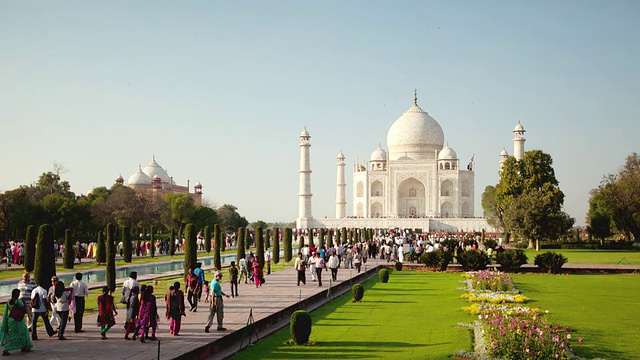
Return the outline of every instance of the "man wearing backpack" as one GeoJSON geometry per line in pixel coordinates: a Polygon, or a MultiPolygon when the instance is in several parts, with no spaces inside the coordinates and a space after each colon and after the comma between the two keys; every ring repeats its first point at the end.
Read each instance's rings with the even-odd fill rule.
{"type": "Polygon", "coordinates": [[[47,333],[51,337],[55,335],[58,331],[53,330],[48,318],[48,312],[47,308],[49,307],[47,297],[47,291],[39,283],[36,288],[31,292],[31,301],[33,316],[31,332],[32,330],[32,340],[37,340],[37,325],[38,317],[42,317],[47,333]]]}

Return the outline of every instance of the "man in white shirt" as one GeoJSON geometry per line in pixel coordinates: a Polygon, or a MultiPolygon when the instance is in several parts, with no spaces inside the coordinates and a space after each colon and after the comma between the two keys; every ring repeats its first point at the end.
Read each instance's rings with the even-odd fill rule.
{"type": "Polygon", "coordinates": [[[17,287],[20,291],[20,299],[24,302],[27,313],[28,321],[27,323],[28,327],[31,327],[32,320],[31,301],[31,292],[36,286],[35,282],[31,278],[28,272],[23,275],[22,279],[18,283],[17,287]]]}
{"type": "Polygon", "coordinates": [[[271,271],[271,251],[268,249],[266,249],[264,255],[265,262],[267,269],[267,275],[269,275],[271,271]]]}
{"type": "Polygon", "coordinates": [[[42,317],[47,333],[51,337],[57,333],[52,327],[47,316],[48,292],[39,284],[31,293],[31,300],[33,316],[32,325],[32,340],[37,340],[37,323],[38,317],[42,317]]]}
{"type": "Polygon", "coordinates": [[[70,284],[73,289],[74,298],[75,304],[74,323],[75,327],[75,333],[81,333],[85,331],[82,328],[82,324],[85,307],[85,297],[89,295],[88,287],[86,283],[82,281],[82,273],[75,273],[75,279],[70,284]]]}
{"type": "Polygon", "coordinates": [[[128,300],[130,292],[134,287],[138,287],[140,290],[140,285],[138,281],[137,280],[137,273],[136,271],[132,271],[129,278],[123,283],[122,288],[122,296],[120,302],[124,304],[126,304],[128,300]]]}

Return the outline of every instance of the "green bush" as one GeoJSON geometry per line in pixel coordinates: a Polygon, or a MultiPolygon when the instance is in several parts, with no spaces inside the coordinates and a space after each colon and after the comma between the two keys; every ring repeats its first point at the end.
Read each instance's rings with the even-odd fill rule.
{"type": "Polygon", "coordinates": [[[419,261],[424,264],[433,271],[446,271],[447,267],[451,262],[453,258],[453,251],[445,251],[441,249],[435,251],[423,253],[419,261]]]}
{"type": "Polygon", "coordinates": [[[37,236],[34,225],[28,225],[26,232],[25,242],[24,257],[24,266],[26,272],[33,272],[35,264],[35,260],[36,244],[37,236]]]}
{"type": "Polygon", "coordinates": [[[457,256],[457,261],[465,270],[470,271],[484,270],[490,262],[488,255],[484,251],[476,250],[468,250],[461,253],[457,256]]]}
{"type": "Polygon", "coordinates": [[[454,239],[448,238],[440,242],[440,246],[452,251],[458,245],[458,241],[457,241],[454,239]]]}
{"type": "Polygon", "coordinates": [[[490,249],[495,250],[495,249],[497,245],[497,241],[493,239],[489,238],[490,239],[486,239],[483,241],[483,245],[484,245],[486,249],[490,249]]]}
{"type": "Polygon", "coordinates": [[[524,251],[520,249],[512,249],[496,253],[496,262],[501,265],[501,270],[505,272],[518,272],[522,265],[527,263],[528,259],[524,251]]]}
{"type": "Polygon", "coordinates": [[[395,270],[398,271],[402,271],[403,266],[402,262],[399,262],[399,261],[395,263],[395,270]]]}
{"type": "Polygon", "coordinates": [[[73,240],[71,234],[71,230],[66,228],[65,233],[64,241],[63,264],[64,269],[73,269],[74,267],[75,257],[73,240]]]}
{"type": "Polygon", "coordinates": [[[356,284],[352,286],[352,291],[353,301],[356,302],[360,302],[362,299],[364,295],[364,287],[360,284],[356,284]]]}
{"type": "Polygon", "coordinates": [[[311,332],[312,324],[311,317],[309,313],[303,310],[297,310],[292,314],[290,322],[290,332],[292,339],[296,344],[301,345],[307,343],[309,339],[311,332]]]}
{"type": "Polygon", "coordinates": [[[390,273],[391,272],[387,269],[381,269],[378,274],[379,280],[379,281],[383,283],[387,283],[389,279],[390,273]]]}
{"type": "Polygon", "coordinates": [[[534,264],[539,267],[542,271],[553,274],[558,274],[563,266],[568,260],[564,255],[553,252],[547,252],[538,255],[535,257],[534,264]]]}

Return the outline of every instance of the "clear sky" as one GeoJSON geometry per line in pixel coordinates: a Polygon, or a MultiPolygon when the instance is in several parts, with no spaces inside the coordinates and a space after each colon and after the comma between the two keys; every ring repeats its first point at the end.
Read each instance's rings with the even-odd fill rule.
{"type": "Polygon", "coordinates": [[[78,195],[99,186],[111,186],[119,173],[126,179],[154,156],[180,186],[201,181],[204,195],[213,205],[233,204],[250,221],[293,221],[297,216],[299,136],[305,125],[311,135],[313,216],[335,217],[336,156],[341,149],[347,158],[347,213],[351,215],[351,165],[357,156],[366,160],[379,144],[386,148],[387,129],[412,105],[414,88],[418,90],[419,105],[441,124],[447,141],[465,165],[475,152],[475,216],[483,215],[479,200],[486,185],[498,183],[498,156],[503,147],[512,155],[512,130],[519,120],[526,129],[526,150],[541,149],[553,156],[556,175],[566,196],[564,209],[584,225],[590,189],[597,187],[604,175],[616,171],[637,147],[640,130],[640,1],[263,1],[82,1],[1,1],[0,10],[0,192],[32,183],[58,161],[69,171],[61,175],[78,195]]]}

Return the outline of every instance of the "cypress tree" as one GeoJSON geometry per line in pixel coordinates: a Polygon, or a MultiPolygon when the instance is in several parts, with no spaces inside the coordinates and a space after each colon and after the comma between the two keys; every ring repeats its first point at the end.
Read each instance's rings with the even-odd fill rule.
{"type": "Polygon", "coordinates": [[[292,257],[292,229],[288,227],[285,230],[283,238],[284,256],[284,261],[287,262],[291,261],[292,257]]]}
{"type": "Polygon", "coordinates": [[[278,264],[280,260],[280,249],[279,238],[278,234],[280,230],[276,227],[273,232],[273,244],[272,253],[273,251],[272,258],[274,264],[278,264]]]}
{"type": "Polygon", "coordinates": [[[337,244],[341,244],[341,233],[339,228],[336,228],[335,231],[335,243],[337,244]]]}
{"type": "Polygon", "coordinates": [[[240,259],[245,257],[245,247],[244,242],[245,242],[244,238],[245,230],[243,227],[239,227],[237,231],[237,239],[236,249],[237,247],[236,261],[238,262],[240,259]]]}
{"type": "Polygon", "coordinates": [[[155,229],[152,225],[150,228],[150,244],[151,248],[150,250],[150,254],[152,258],[155,257],[155,229]]]}
{"type": "Polygon", "coordinates": [[[345,227],[343,227],[340,232],[341,234],[341,241],[343,244],[347,244],[347,231],[345,227]]]}
{"type": "Polygon", "coordinates": [[[264,235],[264,248],[266,249],[270,247],[271,235],[271,231],[270,229],[266,229],[264,235]]]}
{"type": "Polygon", "coordinates": [[[132,261],[132,241],[131,237],[130,228],[127,226],[122,226],[121,229],[121,238],[123,245],[123,259],[125,263],[131,263],[132,261]]]}
{"type": "Polygon", "coordinates": [[[298,248],[298,252],[301,252],[303,247],[304,247],[304,238],[305,237],[301,236],[299,238],[298,248]]]}
{"type": "Polygon", "coordinates": [[[26,232],[25,244],[24,255],[24,266],[26,272],[32,272],[34,269],[35,258],[36,242],[36,236],[37,236],[34,225],[28,225],[26,232]]]}
{"type": "Polygon", "coordinates": [[[312,229],[309,233],[308,237],[307,235],[308,243],[310,248],[314,246],[314,240],[313,231],[312,229]]]}
{"type": "Polygon", "coordinates": [[[176,233],[174,228],[171,228],[170,230],[169,249],[169,254],[174,257],[176,249],[175,243],[176,233]]]}
{"type": "Polygon", "coordinates": [[[74,269],[74,261],[75,259],[73,245],[73,240],[71,234],[71,230],[66,228],[65,233],[64,242],[63,265],[65,269],[74,269]]]}
{"type": "Polygon", "coordinates": [[[184,234],[185,234],[184,264],[183,268],[184,272],[184,277],[188,276],[188,270],[194,268],[197,261],[197,241],[195,228],[194,224],[190,223],[186,225],[184,234]]]}
{"type": "Polygon", "coordinates": [[[206,225],[204,229],[204,233],[205,249],[206,252],[209,253],[211,252],[211,231],[210,226],[206,225]]]}
{"type": "Polygon", "coordinates": [[[105,246],[106,250],[106,283],[112,293],[116,288],[116,272],[115,265],[116,247],[114,242],[115,236],[115,226],[110,223],[106,227],[106,242],[105,246]]]}
{"type": "Polygon", "coordinates": [[[333,230],[331,229],[328,230],[327,241],[327,249],[332,248],[334,243],[333,242],[333,230]]]}
{"type": "Polygon", "coordinates": [[[244,234],[245,248],[247,250],[249,250],[251,245],[250,233],[248,228],[245,228],[245,236],[244,234]]]}
{"type": "Polygon", "coordinates": [[[263,234],[263,230],[261,226],[256,229],[255,238],[256,252],[256,256],[261,266],[264,268],[265,264],[264,256],[265,246],[265,240],[263,234]]]}
{"type": "Polygon", "coordinates": [[[48,224],[44,224],[39,227],[35,255],[35,260],[33,276],[35,282],[42,285],[51,283],[51,277],[56,275],[56,268],[54,247],[53,234],[53,228],[48,224]]]}
{"type": "Polygon", "coordinates": [[[103,232],[102,231],[98,231],[97,237],[96,250],[96,262],[100,264],[102,264],[106,263],[106,250],[105,246],[106,246],[103,232]]]}
{"type": "Polygon", "coordinates": [[[221,237],[220,228],[218,224],[214,224],[214,246],[215,244],[214,251],[214,266],[217,270],[221,270],[221,237]]]}
{"type": "Polygon", "coordinates": [[[323,228],[319,229],[319,237],[318,235],[319,247],[320,249],[324,247],[325,247],[325,230],[326,229],[323,228]]]}

